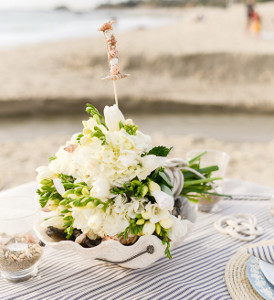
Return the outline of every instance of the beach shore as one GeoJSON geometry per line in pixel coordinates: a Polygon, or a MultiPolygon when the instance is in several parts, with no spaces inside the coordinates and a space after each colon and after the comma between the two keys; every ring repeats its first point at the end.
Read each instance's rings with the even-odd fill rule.
{"type": "MultiPolygon", "coordinates": [[[[226,10],[218,8],[197,8],[169,11],[174,17],[174,23],[164,27],[149,29],[143,28],[117,35],[121,70],[131,74],[130,78],[117,82],[121,110],[126,114],[152,113],[210,113],[223,112],[227,114],[243,112],[250,117],[247,128],[251,136],[255,126],[261,125],[253,120],[251,114],[265,113],[274,114],[274,40],[254,37],[245,33],[245,11],[243,5],[236,5],[226,10]],[[203,22],[195,22],[197,15],[202,13],[204,18],[203,22]]],[[[1,49],[0,78],[0,115],[2,119],[8,116],[14,116],[16,126],[20,127],[20,120],[17,116],[32,115],[36,118],[44,114],[53,114],[69,119],[69,114],[75,114],[84,110],[85,103],[90,102],[101,110],[107,104],[113,104],[113,91],[111,82],[100,81],[108,72],[104,40],[100,32],[96,37],[1,49]]],[[[152,134],[155,144],[163,144],[174,147],[172,155],[178,157],[185,157],[186,152],[192,149],[208,148],[226,151],[231,157],[226,177],[252,181],[274,187],[273,163],[274,159],[274,137],[264,135],[264,141],[240,140],[239,134],[237,140],[229,139],[208,138],[196,132],[195,135],[162,132],[160,127],[152,134]]],[[[68,137],[56,128],[55,135],[44,134],[40,138],[34,136],[26,140],[11,136],[7,141],[3,136],[0,143],[0,164],[3,171],[0,175],[0,190],[33,180],[37,166],[48,163],[48,157],[52,156],[68,137]]],[[[274,32],[272,17],[273,2],[257,6],[264,19],[263,31],[274,32]]],[[[194,122],[203,127],[203,119],[198,115],[194,122]]],[[[231,126],[237,131],[237,124],[231,121],[231,126]]],[[[40,125],[36,131],[42,130],[40,125]]]]}
{"type": "MultiPolygon", "coordinates": [[[[160,28],[140,29],[117,35],[121,70],[131,74],[130,78],[117,82],[122,108],[130,111],[141,110],[145,111],[154,110],[176,112],[201,110],[214,111],[237,111],[274,113],[274,39],[258,38],[245,32],[245,9],[243,5],[236,5],[228,9],[214,8],[194,8],[167,11],[175,22],[160,28]],[[196,22],[197,15],[202,13],[204,18],[203,22],[196,22]]],[[[52,113],[72,113],[83,109],[84,103],[91,102],[100,108],[113,102],[113,92],[111,82],[100,81],[108,72],[104,39],[99,31],[96,37],[10,48],[0,50],[1,59],[0,70],[0,116],[23,114],[52,113]]],[[[273,2],[257,6],[263,17],[263,32],[274,32],[274,27],[271,12],[274,8],[273,2]]],[[[163,14],[161,9],[158,13],[163,14]]]]}

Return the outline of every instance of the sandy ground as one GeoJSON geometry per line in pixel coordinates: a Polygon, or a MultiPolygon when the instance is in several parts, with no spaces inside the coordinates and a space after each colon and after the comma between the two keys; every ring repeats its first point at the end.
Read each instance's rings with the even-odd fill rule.
{"type": "MultiPolygon", "coordinates": [[[[174,18],[174,23],[163,28],[143,29],[118,35],[118,48],[120,55],[120,63],[122,71],[132,74],[131,78],[117,82],[122,107],[131,110],[152,110],[150,103],[158,102],[159,110],[187,110],[189,105],[199,105],[198,109],[230,108],[240,110],[274,112],[274,28],[273,17],[274,3],[258,5],[258,10],[263,17],[263,39],[245,34],[245,9],[243,5],[237,5],[228,9],[212,8],[201,8],[164,11],[159,9],[159,13],[167,13],[174,18]],[[195,17],[202,12],[205,17],[203,22],[195,22],[195,17]]],[[[73,40],[1,50],[0,79],[0,114],[39,113],[50,111],[73,111],[82,109],[82,104],[89,101],[100,106],[113,101],[112,83],[99,80],[108,73],[104,40],[99,31],[95,38],[73,40]]]]}
{"type": "MultiPolygon", "coordinates": [[[[162,29],[142,29],[129,33],[119,34],[118,41],[121,69],[133,75],[128,79],[118,82],[120,104],[124,112],[159,111],[186,111],[194,105],[194,110],[213,111],[216,106],[220,110],[248,110],[253,113],[261,112],[274,112],[274,40],[261,39],[245,34],[245,11],[243,6],[236,6],[227,10],[212,8],[202,9],[198,8],[180,11],[169,11],[177,21],[162,29]],[[195,17],[202,11],[206,19],[199,23],[195,22],[195,17]]],[[[99,79],[108,73],[104,41],[103,37],[98,32],[98,37],[71,41],[0,50],[0,115],[17,115],[23,113],[32,113],[36,115],[46,112],[63,112],[82,111],[85,102],[90,102],[101,108],[107,103],[113,103],[113,90],[110,82],[103,82],[99,79]]],[[[184,157],[188,150],[202,148],[218,149],[226,152],[232,157],[227,172],[227,177],[248,180],[274,187],[273,163],[274,159],[274,136],[270,137],[264,142],[231,142],[188,135],[178,135],[153,133],[154,144],[174,145],[173,156],[184,157]]],[[[58,146],[68,138],[62,134],[40,138],[34,137],[28,141],[15,139],[7,141],[2,139],[0,145],[0,190],[35,179],[35,167],[47,163],[47,158],[56,152],[58,146]]],[[[267,32],[274,32],[273,19],[274,3],[268,3],[257,7],[265,20],[263,30],[267,32]]],[[[249,128],[251,133],[255,125],[251,119],[249,128]]],[[[231,126],[238,130],[232,122],[231,126]]]]}
{"type": "MultiPolygon", "coordinates": [[[[192,136],[170,136],[159,134],[153,134],[153,141],[155,145],[175,146],[170,156],[184,158],[187,152],[194,149],[213,149],[225,151],[230,155],[231,159],[227,171],[226,177],[251,181],[267,185],[274,187],[274,174],[273,170],[274,152],[274,141],[263,143],[234,143],[223,142],[215,140],[192,136]]],[[[35,170],[39,165],[44,165],[48,163],[48,157],[52,156],[56,151],[58,146],[62,145],[67,138],[66,136],[54,136],[46,138],[19,142],[9,142],[1,145],[0,150],[0,163],[2,172],[0,174],[0,189],[4,189],[30,181],[35,180],[36,175],[35,170]]]]}

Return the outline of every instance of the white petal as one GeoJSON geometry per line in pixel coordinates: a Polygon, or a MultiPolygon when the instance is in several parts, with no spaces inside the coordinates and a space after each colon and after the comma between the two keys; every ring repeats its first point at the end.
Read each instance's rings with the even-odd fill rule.
{"type": "Polygon", "coordinates": [[[64,229],[63,226],[64,222],[63,217],[55,216],[57,217],[52,217],[42,223],[41,226],[46,229],[48,226],[52,226],[59,229],[64,229]]]}
{"type": "Polygon", "coordinates": [[[104,200],[108,198],[110,193],[110,186],[108,182],[105,178],[98,178],[94,183],[90,193],[92,197],[102,199],[100,200],[104,200]]]}
{"type": "Polygon", "coordinates": [[[155,224],[154,224],[150,222],[146,222],[143,227],[142,232],[143,235],[152,235],[155,230],[155,224]]]}
{"type": "Polygon", "coordinates": [[[53,178],[53,182],[56,189],[59,194],[62,195],[65,193],[65,189],[60,179],[59,178],[55,178],[54,180],[53,178]]]}
{"type": "Polygon", "coordinates": [[[166,218],[168,219],[164,219],[159,222],[162,227],[166,229],[168,229],[172,227],[173,223],[173,222],[171,218],[166,218]]]}
{"type": "Polygon", "coordinates": [[[174,198],[171,196],[160,190],[157,190],[152,193],[152,194],[158,204],[161,209],[172,210],[174,206],[174,198]]]}
{"type": "Polygon", "coordinates": [[[163,166],[166,160],[166,158],[153,155],[148,155],[141,158],[142,170],[140,174],[138,176],[139,179],[144,180],[147,176],[151,174],[151,172],[158,168],[159,167],[163,166]]]}
{"type": "Polygon", "coordinates": [[[115,103],[114,105],[110,107],[108,106],[105,107],[104,110],[105,121],[109,131],[119,131],[120,129],[119,123],[120,121],[124,123],[125,119],[122,113],[119,109],[115,103]]]}

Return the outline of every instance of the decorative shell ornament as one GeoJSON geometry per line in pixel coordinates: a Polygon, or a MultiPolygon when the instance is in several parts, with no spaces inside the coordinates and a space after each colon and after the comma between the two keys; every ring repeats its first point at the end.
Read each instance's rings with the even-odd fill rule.
{"type": "MultiPolygon", "coordinates": [[[[40,239],[47,245],[62,250],[66,249],[69,250],[73,250],[77,252],[83,257],[89,260],[96,260],[120,266],[126,268],[136,269],[140,268],[144,268],[152,264],[165,255],[165,247],[160,239],[156,235],[142,236],[132,245],[128,246],[122,244],[118,241],[114,240],[107,240],[92,248],[85,248],[75,242],[67,240],[56,241],[52,238],[48,236],[40,221],[35,226],[35,230],[40,239]]],[[[171,243],[170,249],[178,247],[192,230],[197,214],[197,205],[190,203],[186,198],[180,197],[175,201],[178,203],[174,210],[179,210],[182,219],[186,221],[185,233],[177,240],[171,243]]]]}
{"type": "Polygon", "coordinates": [[[128,268],[145,268],[164,255],[172,259],[170,250],[180,245],[191,231],[196,218],[196,204],[201,193],[204,197],[212,194],[216,195],[214,181],[218,179],[210,175],[219,168],[216,165],[201,169],[199,163],[200,158],[204,153],[188,162],[182,159],[166,159],[172,148],[162,146],[152,147],[151,137],[141,132],[131,119],[126,119],[118,107],[118,100],[115,81],[123,77],[119,70],[115,36],[111,33],[113,22],[109,22],[102,25],[99,30],[104,32],[106,38],[111,76],[114,85],[115,105],[105,107],[103,116],[93,105],[87,104],[86,111],[91,115],[89,119],[83,122],[83,129],[81,133],[76,134],[50,158],[50,164],[37,168],[39,188],[37,191],[42,209],[47,217],[35,225],[35,229],[42,242],[55,248],[75,250],[88,259],[102,261],[128,268]]]}

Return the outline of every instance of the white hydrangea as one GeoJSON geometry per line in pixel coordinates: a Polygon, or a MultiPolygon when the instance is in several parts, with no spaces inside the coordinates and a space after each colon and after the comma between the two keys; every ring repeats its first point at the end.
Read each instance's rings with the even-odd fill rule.
{"type": "Polygon", "coordinates": [[[120,195],[115,198],[115,201],[113,205],[109,206],[105,212],[100,205],[97,207],[93,207],[92,204],[89,204],[85,207],[72,207],[72,217],[74,218],[74,222],[73,226],[78,229],[80,229],[84,234],[89,233],[89,235],[92,233],[97,236],[103,237],[106,236],[113,236],[118,234],[124,231],[129,225],[129,219],[127,216],[127,208],[125,204],[125,199],[120,195]]]}

